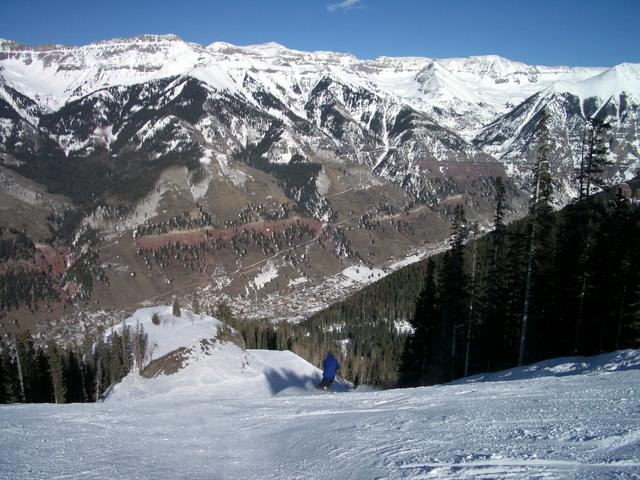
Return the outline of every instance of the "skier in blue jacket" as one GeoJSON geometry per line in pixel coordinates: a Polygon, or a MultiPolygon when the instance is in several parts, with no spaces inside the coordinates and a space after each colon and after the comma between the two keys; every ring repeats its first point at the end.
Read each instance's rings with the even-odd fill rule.
{"type": "Polygon", "coordinates": [[[322,363],[323,367],[323,374],[321,383],[318,386],[319,389],[327,390],[332,384],[335,378],[336,372],[341,367],[339,363],[333,354],[329,351],[326,356],[322,363]]]}

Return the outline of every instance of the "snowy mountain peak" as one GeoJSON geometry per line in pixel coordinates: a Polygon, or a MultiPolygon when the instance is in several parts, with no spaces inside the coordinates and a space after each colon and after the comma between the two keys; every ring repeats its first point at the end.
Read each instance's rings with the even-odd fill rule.
{"type": "Polygon", "coordinates": [[[624,63],[606,70],[592,77],[575,81],[562,81],[556,82],[549,87],[550,92],[573,94],[583,99],[593,97],[597,97],[604,100],[625,93],[625,94],[640,97],[640,64],[624,63]]]}
{"type": "Polygon", "coordinates": [[[289,49],[281,44],[273,41],[272,41],[261,44],[255,44],[247,46],[246,48],[251,49],[257,50],[272,51],[294,51],[294,50],[289,49]]]}
{"type": "Polygon", "coordinates": [[[505,79],[511,76],[531,73],[537,71],[539,67],[526,64],[495,55],[486,55],[482,56],[473,56],[465,58],[457,58],[443,59],[438,61],[454,72],[460,71],[476,75],[483,78],[500,79],[505,79]]]}
{"type": "Polygon", "coordinates": [[[617,81],[622,88],[629,93],[634,92],[640,92],[640,64],[626,63],[617,65],[595,77],[600,81],[617,81]]]}
{"type": "MultiPolygon", "coordinates": [[[[324,151],[376,168],[375,174],[401,186],[413,196],[426,194],[434,185],[412,184],[406,178],[425,178],[425,172],[445,172],[426,163],[469,160],[470,152],[488,154],[510,162],[522,157],[521,150],[505,156],[505,149],[525,145],[509,136],[531,132],[522,128],[532,117],[521,117],[519,107],[539,93],[574,92],[581,98],[595,97],[606,98],[625,92],[629,96],[640,96],[638,65],[623,64],[611,69],[532,66],[494,55],[436,60],[416,57],[361,59],[345,53],[295,51],[275,42],[241,47],[219,41],[206,47],[184,41],[175,35],[144,35],[110,40],[80,47],[26,48],[5,40],[0,46],[0,84],[12,92],[5,100],[15,115],[36,126],[43,112],[51,116],[49,130],[40,132],[58,144],[66,157],[73,149],[92,156],[96,148],[116,146],[123,156],[127,146],[139,151],[138,139],[152,139],[163,128],[170,129],[157,144],[151,158],[166,154],[176,146],[176,135],[195,152],[203,148],[223,155],[238,154],[253,143],[269,149],[262,158],[283,162],[304,151],[307,160],[324,151]],[[61,112],[61,107],[80,102],[83,108],[61,112]],[[139,111],[164,117],[149,121],[139,111]],[[481,133],[493,124],[491,135],[481,133]],[[513,116],[496,123],[502,116],[513,116]],[[512,124],[507,135],[505,124],[512,124]]],[[[625,123],[632,154],[621,148],[630,172],[635,168],[637,139],[630,116],[625,123]]],[[[14,134],[13,120],[8,120],[3,130],[7,139],[14,134]]],[[[569,150],[562,161],[572,162],[569,150]]],[[[13,150],[14,140],[4,142],[13,150]]]]}

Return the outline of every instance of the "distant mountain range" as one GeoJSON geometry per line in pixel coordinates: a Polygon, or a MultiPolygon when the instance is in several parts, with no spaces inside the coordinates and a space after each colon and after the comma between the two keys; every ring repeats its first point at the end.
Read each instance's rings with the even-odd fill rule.
{"type": "MultiPolygon", "coordinates": [[[[443,59],[411,57],[362,60],[348,54],[294,51],[274,43],[243,47],[220,42],[203,47],[172,36],[147,35],[74,47],[55,45],[31,47],[0,39],[0,196],[16,208],[0,217],[3,225],[24,228],[36,240],[45,240],[47,217],[81,206],[84,223],[104,232],[123,232],[186,215],[203,229],[295,218],[321,222],[311,237],[330,230],[332,249],[373,267],[404,258],[421,245],[446,238],[449,206],[461,202],[481,224],[491,217],[494,178],[505,175],[514,214],[522,211],[535,147],[535,135],[543,108],[549,112],[557,204],[565,204],[575,193],[575,168],[579,161],[586,120],[593,116],[611,123],[609,147],[613,165],[607,173],[613,182],[633,177],[640,166],[640,64],[622,64],[612,68],[532,66],[495,56],[443,59]],[[348,221],[361,228],[374,222],[406,222],[413,229],[403,244],[394,238],[353,238],[348,221]],[[393,252],[382,247],[394,241],[393,252]],[[42,224],[38,230],[26,218],[42,224]]],[[[339,271],[333,267],[318,276],[339,271]]],[[[227,264],[222,272],[236,270],[227,264]]]]}

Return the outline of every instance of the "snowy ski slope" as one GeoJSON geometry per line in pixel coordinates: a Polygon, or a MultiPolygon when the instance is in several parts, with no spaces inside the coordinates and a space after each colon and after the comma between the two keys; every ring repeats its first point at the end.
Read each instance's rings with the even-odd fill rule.
{"type": "Polygon", "coordinates": [[[233,378],[206,383],[191,372],[192,383],[172,378],[173,389],[162,379],[149,379],[146,391],[138,379],[129,377],[107,402],[97,404],[0,406],[0,479],[332,479],[423,478],[446,479],[632,479],[640,476],[640,351],[625,351],[593,358],[564,358],[485,377],[475,377],[455,384],[425,388],[319,394],[305,387],[306,377],[318,370],[289,352],[247,351],[250,365],[245,385],[233,378]],[[273,391],[265,388],[263,372],[276,371],[273,391]],[[164,388],[150,386],[157,380],[164,388]]]}

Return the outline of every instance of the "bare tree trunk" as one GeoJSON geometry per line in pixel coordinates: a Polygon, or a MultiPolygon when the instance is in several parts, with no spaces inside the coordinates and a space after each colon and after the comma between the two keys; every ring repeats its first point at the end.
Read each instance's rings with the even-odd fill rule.
{"type": "Polygon", "coordinates": [[[532,267],[533,256],[532,249],[530,249],[527,271],[524,300],[522,324],[521,325],[521,332],[519,350],[518,366],[523,365],[527,334],[529,311],[529,304],[532,272],[533,268],[532,267]]]}
{"type": "Polygon", "coordinates": [[[618,322],[616,335],[615,350],[620,350],[620,342],[622,334],[623,323],[624,313],[624,307],[626,296],[626,285],[623,287],[620,306],[618,318],[618,322]]]}
{"type": "Polygon", "coordinates": [[[452,322],[452,332],[451,355],[451,380],[455,380],[455,359],[457,351],[456,344],[456,327],[455,322],[452,322]]]}
{"type": "Polygon", "coordinates": [[[98,402],[100,398],[101,383],[102,369],[102,363],[100,358],[98,358],[96,364],[96,378],[95,401],[98,402]]]}
{"type": "Polygon", "coordinates": [[[23,374],[20,356],[18,348],[17,341],[14,344],[15,349],[18,372],[20,391],[20,398],[21,402],[25,402],[26,400],[25,390],[24,385],[23,374]]]}
{"type": "Polygon", "coordinates": [[[585,121],[583,132],[581,150],[580,170],[579,179],[579,199],[581,200],[585,197],[584,179],[584,161],[585,145],[587,125],[586,120],[585,121]]]}
{"type": "Polygon", "coordinates": [[[465,355],[464,376],[468,376],[468,372],[470,353],[471,334],[474,305],[475,285],[476,264],[477,244],[475,240],[475,231],[473,241],[474,241],[472,265],[471,286],[469,309],[467,324],[466,340],[465,355]]]}
{"type": "Polygon", "coordinates": [[[524,357],[527,335],[530,301],[530,294],[532,279],[533,261],[535,250],[535,241],[537,226],[538,203],[541,185],[540,173],[538,170],[536,185],[534,193],[531,231],[529,245],[528,260],[526,277],[525,290],[523,309],[523,314],[521,326],[521,332],[519,349],[518,366],[522,365],[524,361],[524,357]]]}
{"type": "Polygon", "coordinates": [[[584,310],[584,299],[586,294],[586,290],[587,274],[583,273],[582,282],[580,294],[580,300],[576,325],[576,330],[574,342],[574,354],[577,354],[579,350],[580,340],[583,320],[584,310]]]}

